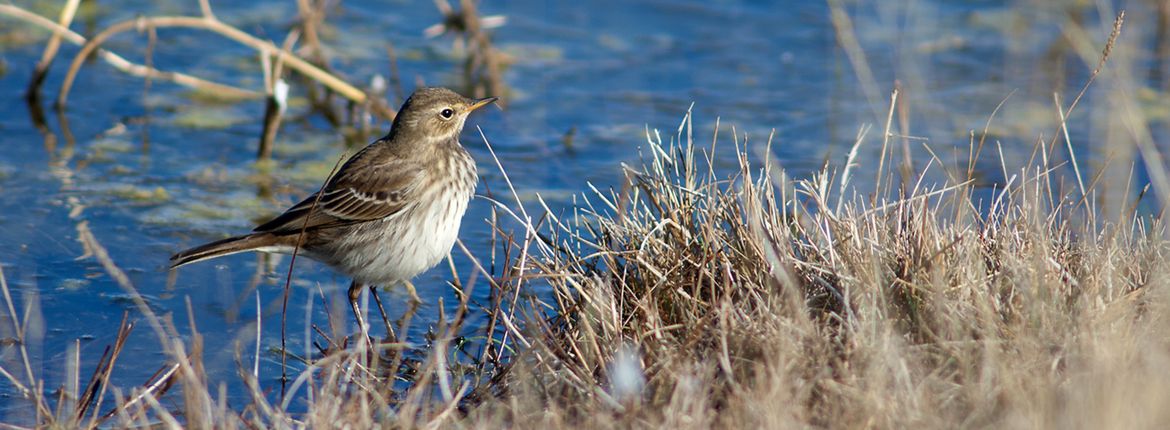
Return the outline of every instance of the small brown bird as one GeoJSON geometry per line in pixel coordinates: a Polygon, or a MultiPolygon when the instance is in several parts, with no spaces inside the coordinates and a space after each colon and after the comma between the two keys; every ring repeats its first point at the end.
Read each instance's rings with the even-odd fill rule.
{"type": "Polygon", "coordinates": [[[407,99],[400,109],[387,135],[362,149],[347,161],[318,193],[314,193],[275,218],[255,228],[252,233],[213,242],[175,254],[170,259],[172,269],[194,262],[246,251],[291,253],[301,238],[299,253],[328,265],[353,279],[348,291],[350,305],[363,332],[367,329],[356,303],[362,287],[388,286],[403,283],[417,302],[418,298],[410,279],[440,262],[451,251],[463,216],[478,180],[475,162],[458,140],[466,119],[471,112],[498,99],[494,97],[476,100],[467,98],[445,88],[419,88],[407,99]]]}

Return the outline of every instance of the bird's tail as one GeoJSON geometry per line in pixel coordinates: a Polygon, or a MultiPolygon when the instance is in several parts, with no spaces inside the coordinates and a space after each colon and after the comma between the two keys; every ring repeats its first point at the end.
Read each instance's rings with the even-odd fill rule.
{"type": "Polygon", "coordinates": [[[172,269],[191,263],[247,251],[259,251],[278,252],[287,247],[278,236],[268,233],[255,233],[247,235],[231,237],[199,246],[174,254],[170,259],[172,269]]]}

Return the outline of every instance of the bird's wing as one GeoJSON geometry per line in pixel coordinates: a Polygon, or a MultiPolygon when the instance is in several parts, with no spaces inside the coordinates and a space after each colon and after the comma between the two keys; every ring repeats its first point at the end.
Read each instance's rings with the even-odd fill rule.
{"type": "MultiPolygon", "coordinates": [[[[398,160],[393,160],[376,164],[351,161],[346,163],[322,191],[313,194],[275,218],[255,228],[257,232],[299,231],[303,228],[310,229],[339,226],[385,218],[401,211],[415,201],[412,197],[420,182],[422,169],[398,160]]],[[[365,154],[359,153],[355,159],[365,154]]]]}

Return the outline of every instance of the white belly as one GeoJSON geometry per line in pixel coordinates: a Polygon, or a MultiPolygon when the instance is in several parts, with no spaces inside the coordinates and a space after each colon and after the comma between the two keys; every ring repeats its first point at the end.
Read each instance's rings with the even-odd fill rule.
{"type": "Polygon", "coordinates": [[[363,224],[360,233],[347,235],[339,240],[338,247],[365,248],[369,252],[350,252],[333,263],[335,267],[361,283],[379,285],[392,285],[406,281],[440,263],[449,253],[456,240],[463,215],[469,201],[461,197],[448,206],[439,201],[423,204],[385,220],[363,224]]]}

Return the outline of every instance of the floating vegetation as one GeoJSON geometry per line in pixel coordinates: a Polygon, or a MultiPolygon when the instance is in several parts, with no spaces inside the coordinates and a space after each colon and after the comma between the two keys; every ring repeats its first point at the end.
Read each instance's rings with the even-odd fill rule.
{"type": "Polygon", "coordinates": [[[249,121],[248,117],[242,114],[232,107],[221,107],[193,104],[176,111],[171,120],[175,126],[199,129],[223,129],[249,121]]]}
{"type": "Polygon", "coordinates": [[[108,191],[114,197],[138,204],[159,204],[170,200],[172,198],[163,187],[156,187],[152,188],[125,184],[114,187],[108,191]]]}

